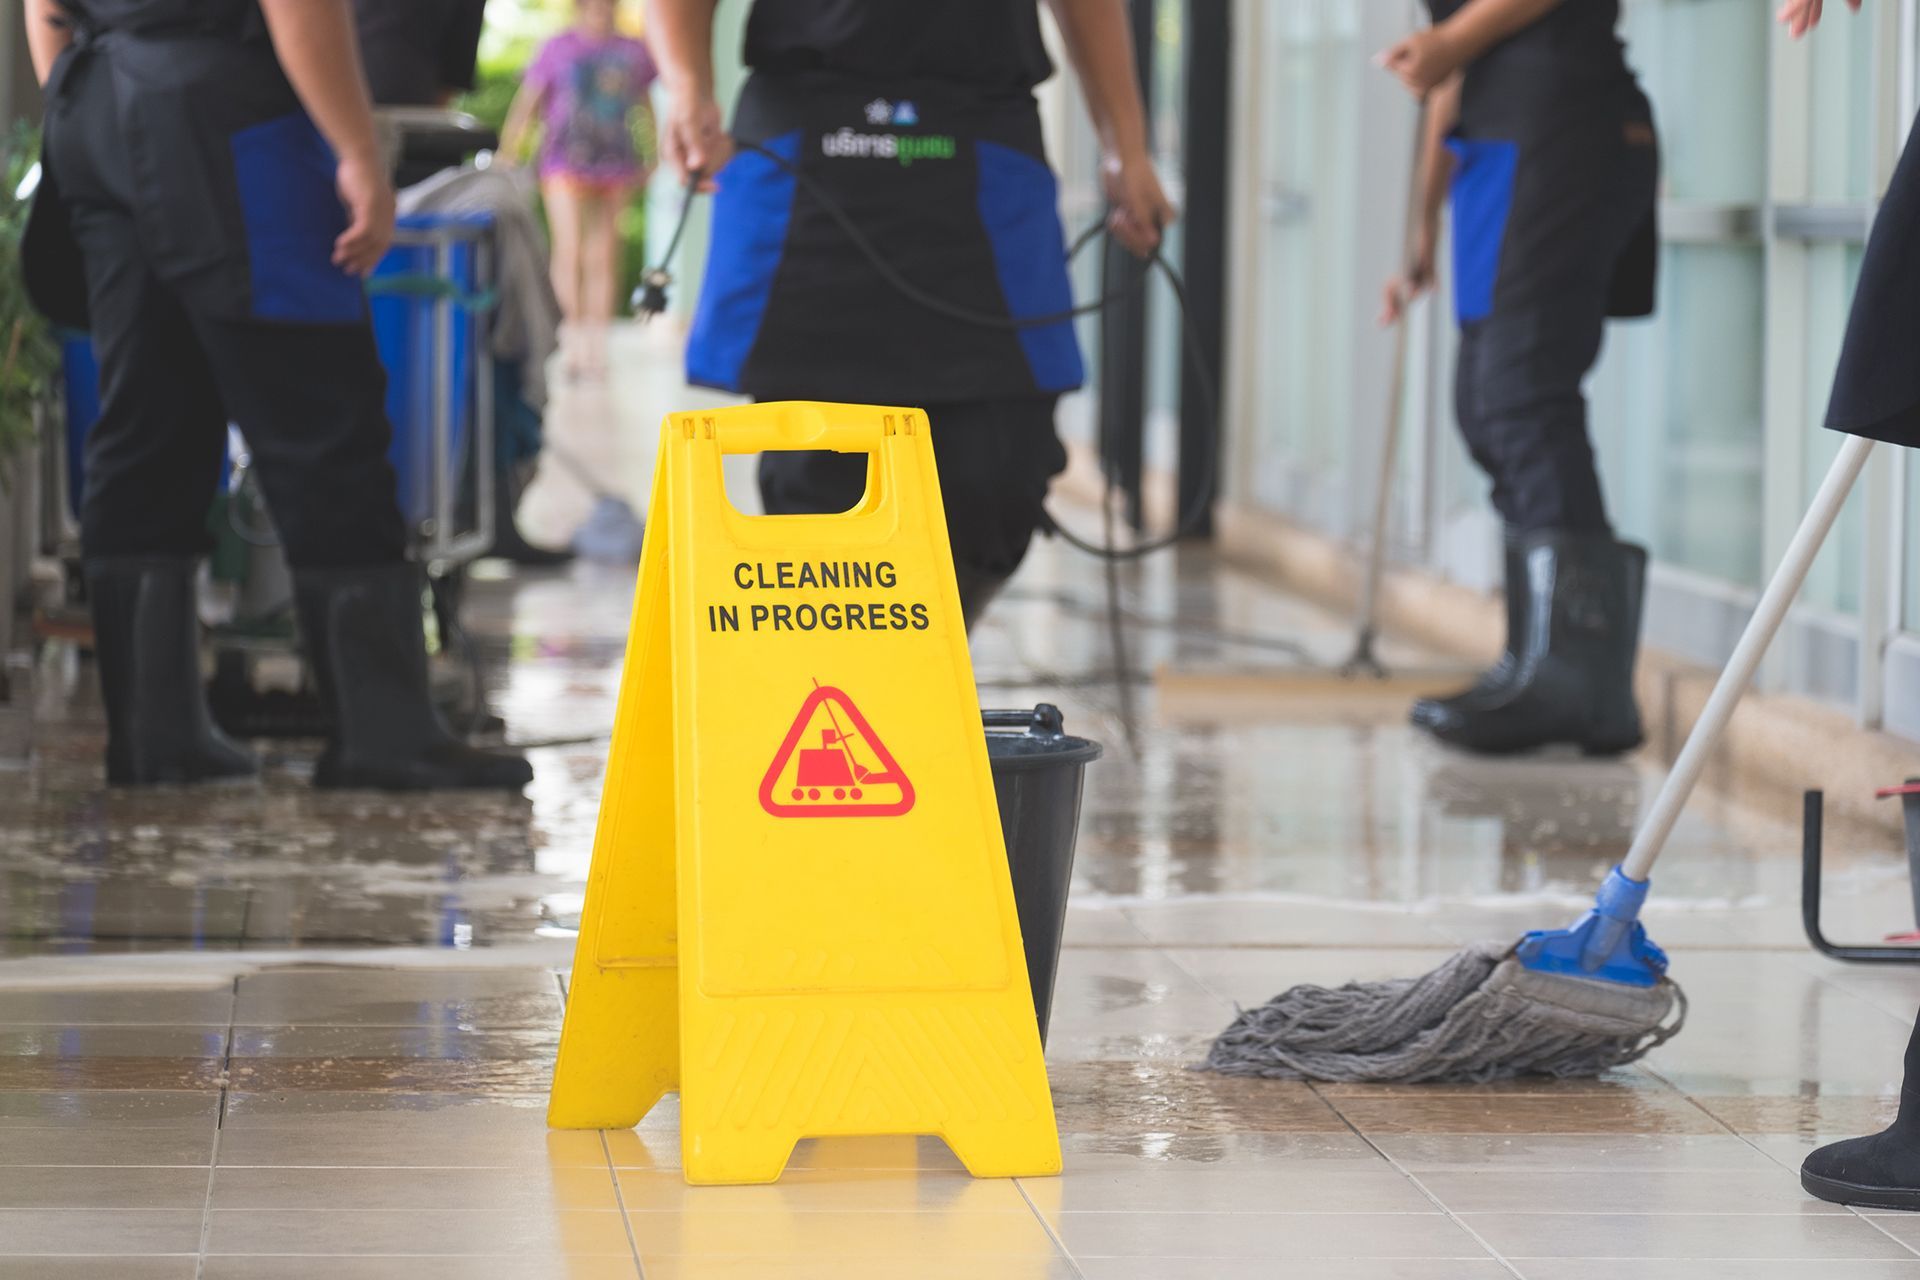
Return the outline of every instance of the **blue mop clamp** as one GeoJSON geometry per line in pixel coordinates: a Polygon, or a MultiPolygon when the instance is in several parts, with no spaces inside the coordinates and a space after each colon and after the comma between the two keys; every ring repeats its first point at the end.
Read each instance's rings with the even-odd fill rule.
{"type": "Polygon", "coordinates": [[[1649,939],[1637,917],[1650,889],[1650,881],[1630,880],[1618,865],[1608,874],[1597,895],[1594,908],[1569,929],[1527,932],[1514,951],[1525,969],[1641,987],[1655,987],[1664,977],[1669,963],[1665,952],[1649,939]]]}

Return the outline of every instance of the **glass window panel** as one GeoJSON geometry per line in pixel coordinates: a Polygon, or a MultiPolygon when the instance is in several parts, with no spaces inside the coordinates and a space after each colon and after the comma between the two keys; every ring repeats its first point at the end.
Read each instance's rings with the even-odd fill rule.
{"type": "Polygon", "coordinates": [[[1835,14],[1844,21],[1824,23],[1819,38],[1805,42],[1811,59],[1808,141],[1809,201],[1820,203],[1866,202],[1874,199],[1874,21],[1866,15],[1835,14]]]}
{"type": "Polygon", "coordinates": [[[1358,39],[1359,6],[1348,0],[1276,0],[1265,16],[1265,69],[1260,86],[1264,152],[1255,192],[1265,239],[1260,257],[1259,368],[1256,377],[1259,446],[1254,452],[1253,489],[1258,502],[1324,527],[1337,513],[1346,458],[1351,404],[1348,377],[1352,359],[1354,231],[1358,165],[1378,162],[1354,135],[1361,76],[1377,75],[1358,39]]]}
{"type": "MultiPolygon", "coordinates": [[[[1824,243],[1807,246],[1808,287],[1805,308],[1806,396],[1802,414],[1802,499],[1810,503],[1844,437],[1823,427],[1828,397],[1863,252],[1860,246],[1824,243]]],[[[1862,498],[1857,488],[1811,569],[1800,603],[1836,613],[1858,614],[1863,528],[1862,498]]]]}
{"type": "Polygon", "coordinates": [[[1662,130],[1665,193],[1673,200],[1749,203],[1761,201],[1765,193],[1768,46],[1772,7],[1757,0],[1628,0],[1621,27],[1630,57],[1653,104],[1662,130]]]}
{"type": "Polygon", "coordinates": [[[1589,388],[1595,441],[1613,519],[1624,535],[1645,543],[1657,559],[1733,583],[1758,585],[1762,557],[1762,377],[1763,257],[1759,248],[1737,245],[1667,245],[1663,251],[1659,314],[1653,321],[1609,326],[1608,345],[1589,388]]]}

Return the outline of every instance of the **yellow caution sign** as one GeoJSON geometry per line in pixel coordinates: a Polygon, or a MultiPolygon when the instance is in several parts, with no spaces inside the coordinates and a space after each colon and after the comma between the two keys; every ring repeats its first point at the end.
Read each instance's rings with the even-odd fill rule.
{"type": "Polygon", "coordinates": [[[670,416],[665,422],[607,776],[548,1117],[555,1128],[628,1128],[677,1088],[686,1179],[697,1184],[774,1181],[803,1136],[937,1134],[978,1177],[1057,1173],[1060,1155],[925,417],[920,410],[783,402],[670,416]],[[869,455],[867,492],[856,508],[838,515],[746,517],[724,495],[723,454],[817,448],[869,455]]]}

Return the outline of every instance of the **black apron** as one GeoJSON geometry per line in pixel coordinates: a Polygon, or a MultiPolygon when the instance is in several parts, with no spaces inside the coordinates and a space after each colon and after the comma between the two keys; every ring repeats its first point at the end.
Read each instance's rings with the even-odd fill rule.
{"type": "MultiPolygon", "coordinates": [[[[1479,56],[1465,71],[1458,122],[1448,143],[1455,162],[1451,193],[1456,317],[1464,325],[1504,309],[1552,307],[1572,274],[1584,274],[1596,252],[1613,256],[1605,314],[1618,317],[1645,316],[1654,310],[1659,233],[1650,167],[1657,167],[1657,143],[1651,106],[1634,79],[1615,31],[1619,6],[1611,0],[1569,0],[1479,56]],[[1623,248],[1612,217],[1596,217],[1595,209],[1623,201],[1641,206],[1623,248]]],[[[1428,0],[1435,22],[1451,17],[1467,0],[1428,0]]]]}
{"type": "MultiPolygon", "coordinates": [[[[1054,394],[1080,386],[1084,370],[1070,321],[1018,329],[986,327],[944,315],[904,297],[859,250],[822,203],[781,164],[744,149],[717,177],[711,247],[685,359],[690,382],[755,396],[923,405],[1054,394]]],[[[1054,176],[1046,163],[1035,101],[1027,91],[989,93],[923,80],[896,83],[837,75],[754,75],[742,91],[733,132],[773,151],[817,181],[899,275],[929,294],[962,308],[1007,317],[1053,316],[1072,307],[1054,176]]]]}
{"type": "Polygon", "coordinates": [[[361,283],[331,264],[332,245],[347,221],[335,188],[335,159],[282,73],[255,10],[248,4],[215,20],[139,19],[137,5],[127,25],[103,25],[82,8],[74,12],[75,38],[49,74],[43,174],[22,247],[27,286],[36,305],[58,322],[84,328],[87,291],[60,186],[63,120],[69,107],[114,113],[129,164],[116,194],[130,211],[146,262],[190,310],[216,318],[301,323],[355,323],[366,315],[361,283]]]}
{"type": "Polygon", "coordinates": [[[1920,447],[1920,124],[1916,124],[1873,222],[1836,371],[1825,424],[1831,429],[1910,447],[1920,447]]]}

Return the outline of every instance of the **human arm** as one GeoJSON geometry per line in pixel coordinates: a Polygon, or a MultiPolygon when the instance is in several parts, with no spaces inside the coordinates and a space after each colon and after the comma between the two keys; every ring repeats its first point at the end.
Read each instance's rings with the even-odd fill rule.
{"type": "Polygon", "coordinates": [[[658,134],[662,160],[685,182],[698,181],[700,191],[713,191],[712,177],[732,157],[733,145],[723,126],[721,111],[715,96],[712,60],[713,19],[717,0],[648,0],[647,43],[668,93],[668,109],[658,134]]]}
{"type": "MultiPolygon", "coordinates": [[[[1784,0],[1776,15],[1777,21],[1788,28],[1788,35],[1797,40],[1820,23],[1824,10],[1824,0],[1784,0]]],[[[1861,8],[1862,0],[1846,0],[1848,7],[1856,11],[1861,8]]]]}
{"type": "Polygon", "coordinates": [[[72,43],[73,31],[56,0],[25,0],[25,16],[30,55],[38,83],[45,85],[57,56],[72,43]]]}
{"type": "Polygon", "coordinates": [[[525,155],[527,138],[532,129],[533,122],[547,99],[548,90],[545,84],[529,76],[515,94],[502,126],[497,154],[500,160],[510,165],[519,163],[525,155]]]}
{"type": "Polygon", "coordinates": [[[277,58],[294,91],[337,157],[336,183],[339,196],[348,213],[349,225],[336,240],[332,259],[336,266],[359,276],[369,273],[387,250],[394,231],[394,193],[381,152],[359,54],[350,4],[345,0],[259,0],[277,58]]]}
{"type": "Polygon", "coordinates": [[[1136,79],[1134,51],[1124,0],[1048,0],[1076,71],[1102,147],[1101,176],[1110,207],[1109,229],[1133,253],[1145,257],[1159,245],[1162,229],[1176,219],[1177,213],[1161,187],[1149,152],[1144,109],[1136,79]]]}
{"type": "Polygon", "coordinates": [[[1500,42],[1535,23],[1565,0],[1470,0],[1447,19],[1406,37],[1379,55],[1380,65],[1401,80],[1415,96],[1424,96],[1500,42]]]}
{"type": "Polygon", "coordinates": [[[1417,224],[1412,230],[1412,242],[1402,247],[1407,257],[1399,272],[1385,284],[1380,322],[1385,327],[1401,321],[1409,304],[1433,287],[1440,212],[1452,177],[1453,158],[1445,143],[1458,117],[1462,78],[1457,74],[1433,90],[1425,100],[1416,194],[1418,205],[1417,224]]]}

